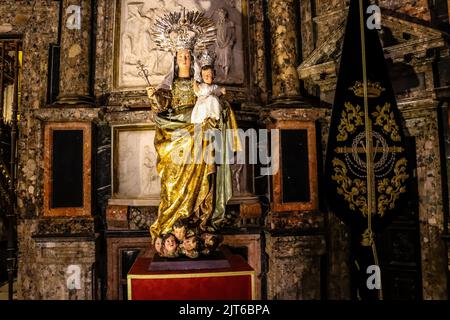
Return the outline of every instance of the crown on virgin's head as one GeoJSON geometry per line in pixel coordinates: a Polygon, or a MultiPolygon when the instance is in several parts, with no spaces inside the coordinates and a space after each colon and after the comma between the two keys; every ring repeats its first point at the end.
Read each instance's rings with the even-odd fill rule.
{"type": "Polygon", "coordinates": [[[158,18],[152,28],[152,35],[156,46],[165,51],[170,51],[174,53],[178,50],[183,49],[194,50],[198,48],[205,48],[214,43],[216,39],[216,29],[213,21],[209,18],[205,17],[203,13],[195,11],[188,11],[187,13],[184,7],[181,12],[174,12],[167,14],[162,17],[158,18]]]}

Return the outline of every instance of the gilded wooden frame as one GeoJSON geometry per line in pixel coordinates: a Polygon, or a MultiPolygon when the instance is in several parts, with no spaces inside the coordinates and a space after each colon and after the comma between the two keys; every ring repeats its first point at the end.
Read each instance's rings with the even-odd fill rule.
{"type": "Polygon", "coordinates": [[[91,168],[92,152],[91,148],[92,134],[92,127],[91,123],[83,122],[50,122],[45,125],[44,134],[44,216],[48,217],[65,216],[69,217],[78,216],[90,216],[92,203],[91,174],[92,176],[91,168]],[[53,130],[79,130],[83,131],[83,207],[65,208],[51,208],[50,202],[52,197],[52,174],[53,170],[52,166],[53,158],[53,130]]]}
{"type": "Polygon", "coordinates": [[[269,129],[289,130],[307,130],[308,150],[309,174],[310,188],[310,201],[306,202],[295,202],[283,203],[283,188],[282,173],[283,171],[281,155],[281,146],[280,135],[275,136],[276,144],[279,148],[272,151],[272,158],[278,169],[272,177],[272,193],[273,197],[271,203],[271,210],[274,212],[301,211],[313,211],[318,209],[318,180],[316,126],[315,121],[291,121],[278,121],[274,124],[268,126],[269,129]]]}

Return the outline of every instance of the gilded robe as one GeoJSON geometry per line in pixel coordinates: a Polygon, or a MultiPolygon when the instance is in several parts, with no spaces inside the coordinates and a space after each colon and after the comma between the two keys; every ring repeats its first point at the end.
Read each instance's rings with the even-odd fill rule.
{"type": "Polygon", "coordinates": [[[228,103],[223,103],[222,117],[218,122],[208,121],[200,125],[190,124],[191,114],[196,99],[190,79],[175,79],[171,91],[165,90],[160,90],[155,93],[154,102],[162,109],[172,108],[172,112],[165,111],[157,113],[155,120],[157,126],[155,138],[155,147],[158,155],[157,170],[161,180],[161,201],[159,206],[157,219],[151,227],[150,232],[153,240],[159,235],[171,232],[176,221],[181,220],[196,224],[203,231],[213,232],[222,226],[225,221],[225,206],[232,195],[231,166],[223,161],[219,165],[214,162],[217,153],[212,146],[212,139],[206,135],[213,130],[220,135],[223,152],[219,152],[222,160],[232,157],[231,152],[237,151],[240,145],[237,135],[237,127],[234,114],[228,103]],[[226,133],[235,132],[231,136],[226,133]],[[224,148],[228,144],[232,148],[224,148]]]}

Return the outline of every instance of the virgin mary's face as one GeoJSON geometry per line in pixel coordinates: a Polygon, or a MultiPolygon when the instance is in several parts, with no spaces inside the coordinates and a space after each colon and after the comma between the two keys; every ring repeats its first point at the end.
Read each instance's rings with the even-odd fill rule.
{"type": "Polygon", "coordinates": [[[184,50],[178,50],[177,53],[177,62],[179,70],[179,76],[182,77],[189,77],[190,73],[191,57],[190,51],[186,49],[182,49],[184,50]]]}

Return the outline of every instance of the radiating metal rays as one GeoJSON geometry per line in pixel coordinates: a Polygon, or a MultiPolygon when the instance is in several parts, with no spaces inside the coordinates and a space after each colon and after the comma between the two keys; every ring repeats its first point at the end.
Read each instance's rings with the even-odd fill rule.
{"type": "Polygon", "coordinates": [[[184,8],[181,12],[173,12],[165,15],[157,20],[152,28],[152,35],[156,45],[162,50],[174,53],[178,50],[183,49],[187,49],[197,51],[205,49],[216,41],[216,29],[213,21],[200,12],[192,11],[187,12],[184,8]]]}

